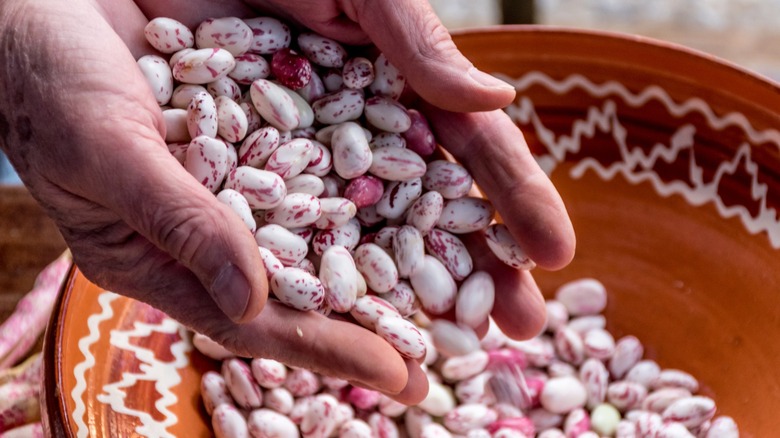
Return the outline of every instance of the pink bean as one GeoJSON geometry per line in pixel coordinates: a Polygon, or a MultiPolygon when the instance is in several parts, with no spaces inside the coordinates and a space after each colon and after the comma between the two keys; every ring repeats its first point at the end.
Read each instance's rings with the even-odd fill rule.
{"type": "Polygon", "coordinates": [[[287,48],[282,48],[273,53],[271,64],[271,71],[276,79],[280,84],[293,90],[301,89],[308,84],[311,79],[312,71],[311,64],[308,59],[294,50],[287,48]]]}
{"type": "Polygon", "coordinates": [[[436,149],[436,140],[430,128],[426,118],[418,111],[410,108],[407,112],[411,120],[411,124],[408,130],[402,134],[406,142],[407,147],[423,157],[427,157],[433,154],[436,149]]]}
{"type": "Polygon", "coordinates": [[[344,189],[344,197],[351,200],[357,208],[361,208],[374,205],[380,200],[384,192],[384,186],[382,180],[370,175],[361,175],[351,180],[344,189]]]}

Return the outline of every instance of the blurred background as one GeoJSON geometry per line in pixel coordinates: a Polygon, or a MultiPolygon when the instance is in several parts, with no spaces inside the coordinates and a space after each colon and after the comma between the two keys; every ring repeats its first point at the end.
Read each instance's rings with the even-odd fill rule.
{"type": "MultiPolygon", "coordinates": [[[[780,15],[780,0],[525,0],[429,0],[446,26],[452,30],[470,27],[507,23],[559,25],[631,33],[674,42],[718,56],[780,82],[780,43],[780,27],[777,22],[780,15]]],[[[0,184],[18,184],[19,180],[0,151],[0,184]]]]}

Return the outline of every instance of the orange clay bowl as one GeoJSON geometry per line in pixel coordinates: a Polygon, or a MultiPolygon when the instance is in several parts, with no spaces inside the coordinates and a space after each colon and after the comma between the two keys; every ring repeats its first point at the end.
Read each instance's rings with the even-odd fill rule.
{"type": "MultiPolygon", "coordinates": [[[[780,304],[780,218],[780,87],[768,81],[717,59],[672,45],[630,36],[540,27],[506,27],[469,31],[456,36],[457,45],[481,69],[499,75],[517,86],[518,98],[508,110],[564,198],[578,235],[577,255],[569,267],[559,272],[535,271],[536,279],[549,297],[562,282],[587,276],[601,280],[609,290],[608,327],[617,337],[633,333],[645,344],[646,355],[666,367],[686,370],[700,379],[703,393],[716,399],[720,413],[735,417],[744,437],[775,437],[780,396],[780,304]]],[[[209,436],[209,423],[198,397],[200,374],[218,365],[193,352],[185,330],[163,315],[139,303],[100,290],[74,271],[61,299],[48,334],[46,346],[46,422],[53,432],[74,436],[209,436]]]]}

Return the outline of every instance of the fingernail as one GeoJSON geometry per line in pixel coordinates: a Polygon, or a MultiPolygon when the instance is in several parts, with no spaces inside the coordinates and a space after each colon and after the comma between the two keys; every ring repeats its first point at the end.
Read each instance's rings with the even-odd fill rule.
{"type": "Polygon", "coordinates": [[[211,285],[211,293],[221,310],[229,317],[233,320],[239,320],[244,315],[251,292],[249,282],[241,271],[233,264],[229,262],[223,266],[211,285]]]}
{"type": "Polygon", "coordinates": [[[471,77],[477,82],[486,87],[491,88],[503,90],[515,90],[514,86],[506,82],[480,70],[475,67],[471,67],[468,72],[471,77]]]}

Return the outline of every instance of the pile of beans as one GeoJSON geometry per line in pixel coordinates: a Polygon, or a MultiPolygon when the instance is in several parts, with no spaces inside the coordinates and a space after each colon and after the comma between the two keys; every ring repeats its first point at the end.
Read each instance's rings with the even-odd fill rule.
{"type": "MultiPolygon", "coordinates": [[[[268,359],[239,360],[203,335],[194,335],[194,346],[207,356],[223,361],[221,372],[206,372],[201,383],[202,398],[218,437],[397,437],[422,438],[464,436],[472,438],[492,437],[589,438],[607,437],[626,438],[731,438],[740,436],[734,420],[726,416],[717,416],[714,400],[697,394],[699,384],[695,377],[679,369],[662,369],[655,361],[643,359],[643,345],[634,335],[616,339],[605,329],[606,321],[602,314],[608,294],[602,284],[593,279],[582,279],[561,286],[546,304],[550,319],[544,333],[528,341],[510,340],[493,324],[477,350],[456,357],[443,354],[430,344],[424,360],[430,388],[427,398],[417,406],[406,407],[377,392],[349,385],[346,381],[322,376],[268,359]]],[[[429,328],[418,327],[429,343],[429,328]]]]}
{"type": "Polygon", "coordinates": [[[237,359],[204,336],[195,334],[194,345],[206,355],[223,361],[221,373],[207,372],[202,381],[203,400],[218,437],[273,437],[465,436],[482,437],[578,436],[737,437],[736,426],[727,416],[714,419],[715,405],[709,398],[694,395],[698,385],[693,377],[678,370],[661,370],[654,362],[642,361],[642,346],[635,337],[613,340],[599,314],[607,298],[603,286],[591,279],[564,286],[548,305],[548,333],[525,343],[509,340],[495,326],[481,342],[473,330],[492,312],[494,283],[488,273],[474,270],[471,255],[459,235],[481,232],[492,252],[504,263],[522,270],[535,266],[500,223],[495,223],[492,203],[473,194],[473,180],[463,165],[438,157],[436,141],[423,114],[400,103],[406,85],[403,75],[380,54],[372,59],[352,54],[338,42],[307,31],[294,36],[287,25],[272,17],[245,19],[227,17],[205,20],[193,31],[172,18],[154,18],[145,29],[146,40],[163,55],[143,55],[137,62],[163,111],[169,150],[191,174],[237,214],[255,236],[274,298],[301,311],[348,313],[358,323],[376,332],[406,357],[425,360],[431,388],[426,400],[414,407],[406,407],[378,393],[268,359],[237,359]],[[454,309],[455,322],[435,318],[454,309]]]}

